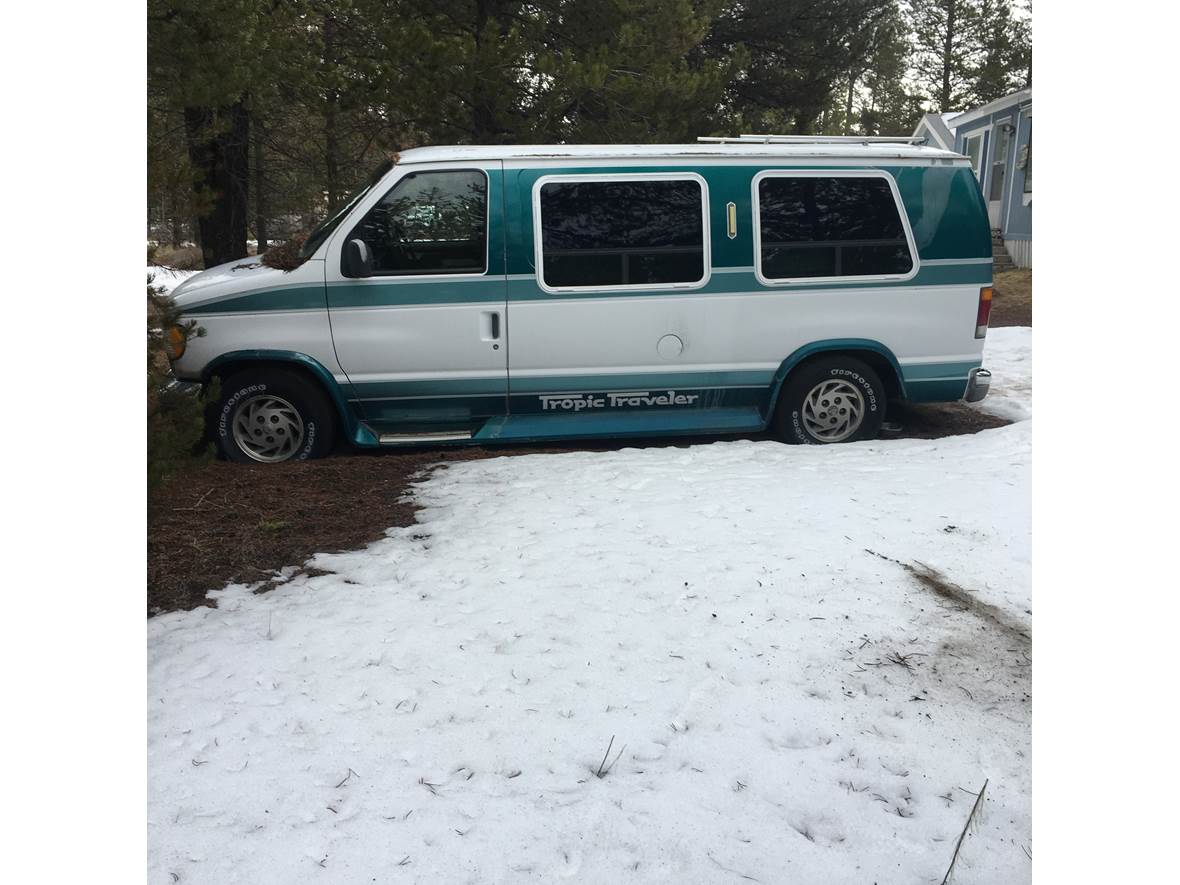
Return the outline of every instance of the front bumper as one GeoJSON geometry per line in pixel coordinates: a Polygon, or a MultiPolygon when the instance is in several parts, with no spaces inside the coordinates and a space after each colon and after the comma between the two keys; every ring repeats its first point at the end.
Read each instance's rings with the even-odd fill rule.
{"type": "Polygon", "coordinates": [[[983,367],[970,370],[967,387],[963,397],[965,401],[970,403],[982,401],[989,392],[991,380],[991,372],[983,367]]]}

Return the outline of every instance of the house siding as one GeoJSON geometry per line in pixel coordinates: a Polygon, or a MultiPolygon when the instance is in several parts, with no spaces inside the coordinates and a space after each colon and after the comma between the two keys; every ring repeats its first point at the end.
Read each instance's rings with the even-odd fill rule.
{"type": "Polygon", "coordinates": [[[1001,105],[985,116],[960,125],[955,129],[955,150],[965,152],[966,138],[984,132],[981,160],[980,189],[985,198],[990,191],[994,160],[993,147],[997,142],[995,135],[1000,124],[1007,122],[1015,126],[1015,133],[1009,141],[1004,188],[1000,201],[999,228],[1008,251],[1017,265],[1024,267],[1031,266],[1032,215],[1031,194],[1024,195],[1025,170],[1016,168],[1016,160],[1022,148],[1030,143],[1032,128],[1032,98],[1026,93],[1022,98],[1007,105],[1001,105]]]}

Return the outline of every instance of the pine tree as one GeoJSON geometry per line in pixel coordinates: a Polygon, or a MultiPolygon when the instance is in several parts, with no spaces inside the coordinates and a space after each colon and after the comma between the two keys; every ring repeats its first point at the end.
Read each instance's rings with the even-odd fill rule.
{"type": "Polygon", "coordinates": [[[874,55],[863,84],[867,96],[857,117],[860,132],[867,135],[904,135],[913,131],[924,112],[924,98],[912,88],[909,76],[911,48],[904,19],[898,10],[874,55]]]}
{"type": "Polygon", "coordinates": [[[917,79],[939,112],[945,113],[957,109],[968,97],[970,90],[970,58],[978,45],[979,19],[978,0],[910,0],[909,17],[915,52],[914,63],[917,79]]]}
{"type": "MultiPolygon", "coordinates": [[[[201,245],[206,267],[246,256],[250,90],[265,69],[273,8],[251,0],[148,0],[149,50],[148,54],[149,96],[181,115],[201,245]]],[[[287,7],[275,4],[273,17],[287,7]]]]}
{"type": "Polygon", "coordinates": [[[868,24],[893,7],[893,0],[830,0],[821,4],[808,0],[749,0],[728,3],[713,25],[705,44],[714,58],[726,59],[741,51],[749,58],[727,86],[724,109],[733,127],[746,131],[809,133],[815,131],[823,118],[831,126],[831,112],[838,88],[849,81],[850,72],[858,68],[858,34],[868,24]]]}
{"type": "Polygon", "coordinates": [[[575,142],[647,142],[688,141],[716,127],[716,111],[728,81],[746,55],[740,50],[728,59],[710,57],[701,46],[721,5],[717,0],[581,0],[545,4],[542,46],[531,66],[529,81],[538,84],[531,90],[529,106],[545,139],[575,142]]]}
{"type": "Polygon", "coordinates": [[[1010,0],[979,0],[978,13],[978,47],[968,62],[967,75],[970,81],[970,103],[983,104],[1008,94],[1024,85],[1024,72],[1020,69],[1022,62],[1022,36],[1018,23],[1013,16],[1010,0]]]}

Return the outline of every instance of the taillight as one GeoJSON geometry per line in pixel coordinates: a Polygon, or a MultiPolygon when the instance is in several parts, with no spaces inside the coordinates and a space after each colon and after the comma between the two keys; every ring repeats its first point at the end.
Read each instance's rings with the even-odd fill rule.
{"type": "Polygon", "coordinates": [[[986,337],[992,304],[993,291],[991,287],[983,287],[980,289],[975,336],[976,340],[986,337]]]}

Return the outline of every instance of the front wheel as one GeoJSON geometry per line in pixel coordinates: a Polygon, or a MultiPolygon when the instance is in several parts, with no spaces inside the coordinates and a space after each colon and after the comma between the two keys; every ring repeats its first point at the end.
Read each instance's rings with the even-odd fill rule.
{"type": "Polygon", "coordinates": [[[827,444],[871,439],[877,436],[884,418],[886,401],[883,386],[876,372],[864,362],[853,357],[832,356],[816,358],[793,371],[784,384],[776,407],[773,423],[778,436],[788,443],[807,444],[827,444]]]}
{"type": "Polygon", "coordinates": [[[239,462],[276,463],[322,457],[330,452],[334,441],[335,423],[331,404],[317,386],[297,374],[279,369],[260,369],[236,374],[222,382],[220,399],[215,410],[212,432],[222,455],[229,460],[239,462]]]}

